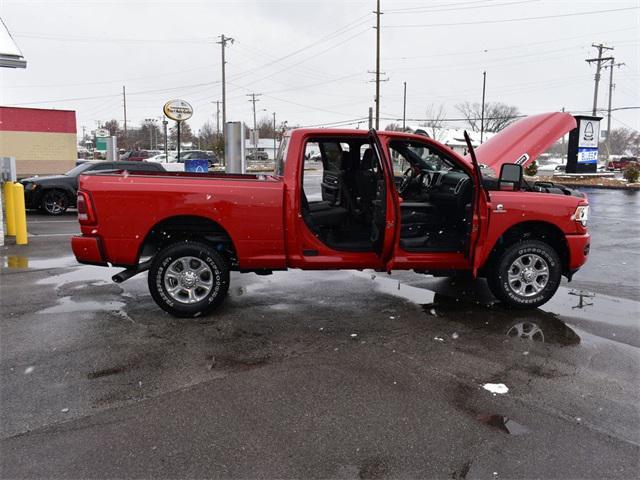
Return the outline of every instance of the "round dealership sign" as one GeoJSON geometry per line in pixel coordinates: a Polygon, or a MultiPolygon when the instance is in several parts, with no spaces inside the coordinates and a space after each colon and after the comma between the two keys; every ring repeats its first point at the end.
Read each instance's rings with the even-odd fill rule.
{"type": "Polygon", "coordinates": [[[190,118],[193,113],[193,109],[190,104],[186,101],[177,99],[178,100],[172,100],[168,102],[164,105],[163,110],[164,114],[169,118],[176,121],[184,121],[190,118]]]}

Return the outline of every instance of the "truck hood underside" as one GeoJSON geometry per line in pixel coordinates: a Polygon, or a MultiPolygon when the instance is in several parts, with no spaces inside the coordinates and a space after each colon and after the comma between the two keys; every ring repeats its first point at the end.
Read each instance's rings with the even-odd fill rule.
{"type": "MultiPolygon", "coordinates": [[[[502,164],[509,163],[519,164],[524,167],[536,159],[540,154],[545,152],[553,143],[576,127],[576,120],[570,113],[552,112],[525,117],[509,126],[475,149],[475,153],[478,163],[491,167],[498,175],[502,164]]],[[[465,159],[470,160],[469,154],[465,159]]]]}

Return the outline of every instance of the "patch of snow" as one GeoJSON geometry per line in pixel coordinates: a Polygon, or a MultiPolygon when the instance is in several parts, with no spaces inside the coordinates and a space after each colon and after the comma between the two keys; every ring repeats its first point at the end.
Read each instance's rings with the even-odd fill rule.
{"type": "Polygon", "coordinates": [[[508,387],[504,384],[500,383],[495,384],[493,383],[487,383],[483,385],[484,389],[494,394],[505,394],[509,391],[508,387]]]}

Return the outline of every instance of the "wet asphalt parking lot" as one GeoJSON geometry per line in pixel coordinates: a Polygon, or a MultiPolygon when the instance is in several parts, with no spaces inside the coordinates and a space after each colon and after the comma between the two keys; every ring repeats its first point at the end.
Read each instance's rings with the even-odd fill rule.
{"type": "Polygon", "coordinates": [[[0,465],[2,478],[129,478],[133,477],[304,478],[637,478],[640,474],[640,310],[638,300],[640,261],[640,193],[590,189],[592,242],[591,260],[545,307],[516,313],[494,305],[483,282],[440,279],[404,272],[282,272],[267,277],[233,274],[229,297],[214,315],[194,320],[173,318],[158,309],[148,294],[145,274],[116,286],[109,277],[119,270],[77,265],[70,251],[69,236],[79,230],[73,212],[58,218],[29,214],[30,245],[1,247],[0,465]]]}

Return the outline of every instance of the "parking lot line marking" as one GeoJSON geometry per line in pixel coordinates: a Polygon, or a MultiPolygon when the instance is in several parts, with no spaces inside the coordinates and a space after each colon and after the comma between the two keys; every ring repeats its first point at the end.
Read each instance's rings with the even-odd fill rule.
{"type": "Polygon", "coordinates": [[[72,236],[81,232],[72,232],[68,233],[64,233],[48,234],[30,234],[27,236],[32,237],[42,237],[61,236],[72,236]]]}
{"type": "Polygon", "coordinates": [[[78,221],[77,220],[69,221],[62,221],[51,220],[47,221],[29,221],[27,222],[31,224],[46,223],[78,223],[78,221]]]}

